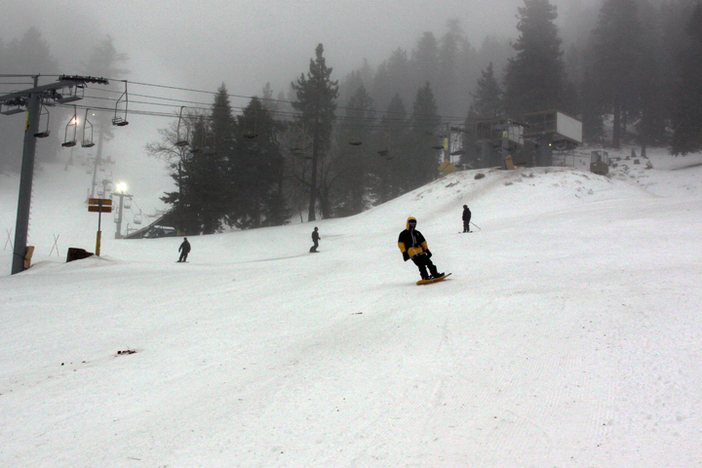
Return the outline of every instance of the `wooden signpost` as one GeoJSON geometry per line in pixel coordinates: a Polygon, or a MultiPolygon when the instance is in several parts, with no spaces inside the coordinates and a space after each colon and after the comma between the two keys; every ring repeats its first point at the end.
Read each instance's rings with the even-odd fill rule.
{"type": "Polygon", "coordinates": [[[98,212],[99,216],[98,224],[98,228],[96,242],[96,255],[100,257],[101,231],[101,213],[112,213],[112,199],[105,199],[89,198],[88,203],[88,212],[98,212]]]}

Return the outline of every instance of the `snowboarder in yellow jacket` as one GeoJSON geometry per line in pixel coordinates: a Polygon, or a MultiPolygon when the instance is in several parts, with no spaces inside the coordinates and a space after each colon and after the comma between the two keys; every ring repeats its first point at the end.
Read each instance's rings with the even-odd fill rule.
{"type": "Polygon", "coordinates": [[[422,280],[444,277],[444,273],[439,273],[436,267],[430,259],[432,255],[428,248],[427,243],[423,235],[416,229],[417,221],[415,217],[408,217],[406,229],[401,232],[398,239],[398,246],[402,253],[404,262],[411,259],[419,269],[420,275],[422,280]],[[430,274],[426,273],[428,268],[430,274]]]}

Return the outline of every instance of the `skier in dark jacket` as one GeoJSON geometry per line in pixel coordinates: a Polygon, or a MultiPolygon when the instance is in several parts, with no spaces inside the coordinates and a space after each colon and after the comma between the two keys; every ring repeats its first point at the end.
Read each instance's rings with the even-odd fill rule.
{"type": "Polygon", "coordinates": [[[179,248],[180,256],[178,262],[186,262],[187,258],[188,255],[191,249],[190,243],[188,241],[185,237],[179,248]]]}
{"type": "Polygon", "coordinates": [[[464,210],[463,211],[462,217],[463,223],[463,233],[470,232],[470,228],[471,212],[467,205],[463,205],[464,210]]]}
{"type": "Polygon", "coordinates": [[[398,239],[398,246],[402,253],[404,262],[411,259],[419,269],[420,275],[422,280],[438,278],[444,276],[444,273],[439,273],[436,267],[430,259],[432,255],[422,234],[416,228],[417,220],[412,216],[407,219],[407,228],[401,232],[398,239]],[[426,272],[428,267],[430,275],[426,272]]]}
{"type": "Polygon", "coordinates": [[[316,227],[315,227],[312,233],[311,237],[314,244],[310,249],[310,252],[317,252],[317,249],[319,245],[319,240],[321,239],[318,232],[318,228],[316,227]]]}

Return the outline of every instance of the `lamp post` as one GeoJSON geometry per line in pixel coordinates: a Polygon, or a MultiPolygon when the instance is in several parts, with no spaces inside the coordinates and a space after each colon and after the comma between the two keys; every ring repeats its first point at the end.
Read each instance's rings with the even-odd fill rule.
{"type": "Polygon", "coordinates": [[[116,186],[117,193],[113,195],[118,196],[120,200],[115,237],[115,239],[119,239],[123,238],[121,233],[121,229],[123,217],[123,213],[124,203],[125,199],[131,199],[132,195],[125,193],[127,189],[127,185],[123,182],[119,182],[116,186]]]}

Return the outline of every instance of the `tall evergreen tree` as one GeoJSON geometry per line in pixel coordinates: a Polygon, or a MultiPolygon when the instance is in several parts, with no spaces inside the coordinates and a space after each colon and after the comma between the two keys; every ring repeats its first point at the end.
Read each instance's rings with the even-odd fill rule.
{"type": "Polygon", "coordinates": [[[408,170],[409,188],[411,190],[421,186],[435,179],[439,162],[439,151],[436,147],[439,140],[438,134],[441,120],[437,113],[437,107],[432,89],[428,81],[423,87],[418,90],[414,104],[411,119],[412,146],[409,152],[408,170]]]}
{"type": "Polygon", "coordinates": [[[562,56],[561,43],[555,23],[558,9],[547,0],[524,0],[525,6],[518,9],[519,17],[517,28],[521,35],[513,46],[517,53],[508,63],[505,76],[505,104],[508,115],[514,118],[520,118],[524,113],[535,112],[543,110],[559,109],[562,103],[566,81],[562,56]]]}
{"type": "Polygon", "coordinates": [[[504,117],[505,113],[502,97],[503,93],[494,71],[492,61],[484,71],[477,81],[476,92],[471,94],[473,101],[469,109],[465,124],[466,131],[462,134],[463,144],[463,154],[461,158],[461,163],[469,165],[471,167],[477,167],[480,156],[480,149],[478,148],[477,129],[477,124],[479,120],[495,119],[504,117]]]}
{"type": "Polygon", "coordinates": [[[223,83],[215,95],[211,112],[208,116],[200,115],[193,124],[189,151],[179,162],[178,171],[173,174],[179,188],[178,192],[167,193],[162,199],[176,208],[184,219],[183,223],[186,234],[211,234],[220,230],[226,217],[230,212],[230,205],[236,202],[241,195],[232,176],[230,162],[234,147],[233,141],[234,123],[226,87],[223,83]]]}
{"type": "Polygon", "coordinates": [[[283,159],[276,136],[282,129],[282,125],[274,120],[271,114],[261,100],[254,97],[236,120],[237,130],[234,134],[234,151],[229,163],[230,178],[236,181],[238,194],[236,206],[230,206],[227,218],[228,223],[239,228],[255,228],[266,225],[283,225],[288,217],[283,194],[283,159]]]}
{"type": "Polygon", "coordinates": [[[463,35],[459,19],[452,19],[447,22],[448,30],[441,39],[439,45],[438,57],[439,63],[439,73],[433,86],[437,90],[436,94],[437,105],[443,114],[457,115],[465,110],[458,108],[457,90],[459,77],[458,72],[459,53],[464,40],[463,35]]]}
{"type": "MultiPolygon", "coordinates": [[[[223,211],[221,217],[241,201],[247,188],[241,182],[239,175],[235,150],[235,142],[236,122],[226,86],[223,82],[215,94],[210,116],[210,134],[205,137],[205,151],[210,157],[210,164],[218,170],[212,173],[217,175],[211,182],[217,186],[221,196],[217,197],[216,206],[223,211]]],[[[212,199],[213,206],[216,200],[212,199]]]]}
{"type": "Polygon", "coordinates": [[[171,210],[175,220],[178,232],[187,235],[196,235],[201,232],[198,218],[197,205],[190,197],[194,194],[189,191],[191,170],[194,158],[189,145],[180,145],[176,143],[185,141],[194,143],[189,137],[195,133],[195,128],[203,126],[203,116],[192,112],[185,112],[180,119],[177,115],[175,120],[167,128],[159,129],[160,140],[148,143],[146,147],[147,154],[160,159],[165,162],[176,187],[175,191],[165,193],[160,199],[171,206],[171,210]]]}
{"type": "Polygon", "coordinates": [[[379,168],[378,172],[379,176],[378,201],[383,202],[393,199],[409,190],[410,181],[409,156],[407,141],[408,131],[407,112],[401,95],[397,92],[390,102],[384,115],[379,123],[376,144],[379,168]]]}
{"type": "Polygon", "coordinates": [[[419,40],[416,48],[413,52],[411,61],[413,81],[413,90],[420,88],[426,83],[432,84],[438,82],[437,78],[440,72],[439,44],[434,34],[430,32],[425,32],[419,40]]]}
{"type": "Polygon", "coordinates": [[[472,114],[476,117],[482,119],[491,119],[504,116],[504,110],[502,100],[502,90],[495,75],[492,62],[491,62],[486,70],[482,71],[482,76],[477,82],[476,92],[472,94],[473,102],[470,109],[472,114]]]}
{"type": "Polygon", "coordinates": [[[580,106],[582,114],[582,122],[583,140],[592,144],[603,144],[605,137],[603,114],[605,113],[605,106],[596,86],[595,80],[592,76],[593,72],[589,69],[584,71],[582,82],[580,88],[580,106]]]}
{"type": "Polygon", "coordinates": [[[375,116],[373,101],[365,87],[361,84],[346,105],[346,114],[340,131],[341,137],[337,170],[339,174],[339,182],[336,187],[335,206],[335,213],[342,216],[352,215],[362,212],[366,207],[367,189],[370,183],[369,171],[372,160],[367,148],[371,147],[372,133],[375,116]]]}
{"type": "Polygon", "coordinates": [[[222,184],[224,169],[217,159],[213,144],[210,116],[199,115],[193,123],[191,145],[190,150],[180,149],[183,153],[180,161],[172,166],[173,170],[171,177],[175,180],[178,190],[166,193],[161,199],[166,203],[172,205],[181,224],[180,228],[185,235],[213,234],[221,228],[223,218],[227,211],[223,203],[224,196],[222,184]]]}
{"type": "Polygon", "coordinates": [[[308,212],[308,221],[316,220],[316,210],[318,191],[318,183],[319,171],[331,143],[332,127],[335,119],[336,101],[339,92],[338,81],[331,80],[332,68],[326,66],[323,44],[319,44],[316,49],[316,58],[310,60],[309,70],[306,76],[302,74],[299,79],[291,84],[297,99],[292,103],[295,110],[299,113],[297,117],[298,122],[311,132],[312,144],[312,164],[309,183],[310,200],[308,212]]]}
{"type": "Polygon", "coordinates": [[[637,108],[641,90],[641,67],[644,54],[641,39],[641,28],[636,0],[606,0],[600,10],[597,26],[592,34],[592,42],[594,61],[592,70],[597,92],[600,96],[606,111],[613,115],[612,146],[616,148],[620,147],[628,115],[638,115],[637,108]]]}
{"type": "Polygon", "coordinates": [[[675,154],[686,154],[702,150],[702,80],[699,75],[702,68],[702,3],[698,3],[692,12],[686,29],[689,35],[689,43],[679,55],[678,66],[678,79],[675,87],[673,115],[673,134],[671,152],[675,154]]]}

